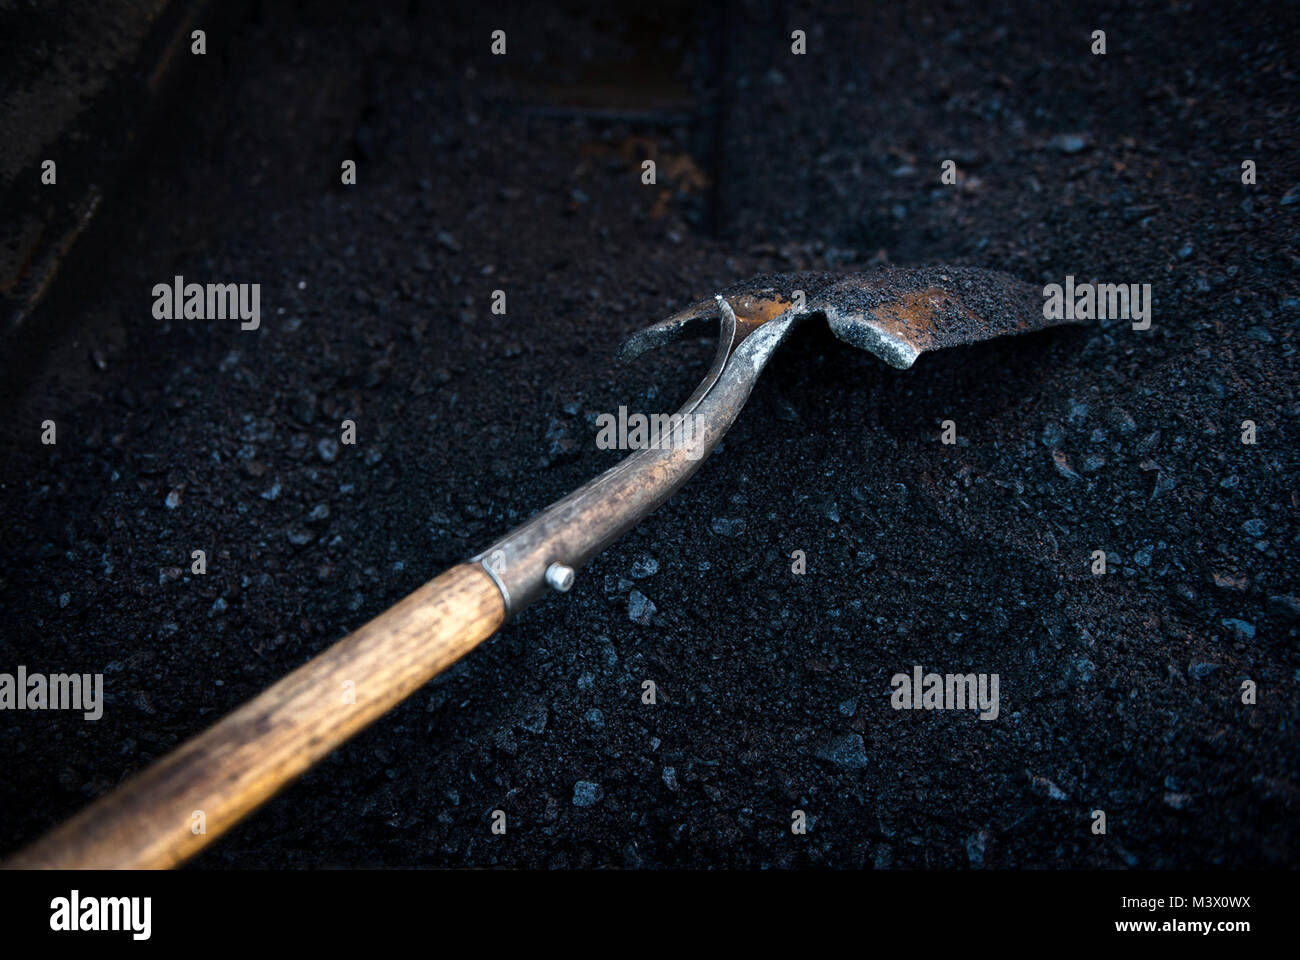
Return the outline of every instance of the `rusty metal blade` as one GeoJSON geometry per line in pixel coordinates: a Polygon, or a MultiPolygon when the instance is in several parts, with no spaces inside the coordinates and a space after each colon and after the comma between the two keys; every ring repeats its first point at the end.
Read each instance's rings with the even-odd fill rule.
{"type": "MultiPolygon", "coordinates": [[[[873,353],[893,366],[905,370],[925,351],[1037,330],[1071,321],[1044,318],[1042,289],[1001,272],[978,268],[945,266],[910,268],[885,265],[854,275],[802,273],[760,276],[722,291],[743,325],[758,326],[792,309],[803,315],[824,315],[837,338],[873,353]],[[803,308],[798,310],[797,290],[803,292],[803,308]]],[[[660,344],[690,335],[700,322],[716,317],[719,309],[712,299],[695,304],[626,339],[620,356],[626,360],[660,344]]]]}
{"type": "Polygon", "coordinates": [[[808,310],[824,313],[833,332],[838,338],[874,353],[896,368],[907,369],[922,352],[1045,328],[1063,322],[1044,318],[1042,290],[1002,272],[968,267],[934,267],[908,269],[884,266],[869,273],[840,278],[808,298],[808,310]]]}

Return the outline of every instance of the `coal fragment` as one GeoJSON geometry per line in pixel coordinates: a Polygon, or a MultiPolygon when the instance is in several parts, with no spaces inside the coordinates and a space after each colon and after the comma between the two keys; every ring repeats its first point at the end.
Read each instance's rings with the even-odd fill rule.
{"type": "Polygon", "coordinates": [[[572,801],[573,805],[579,807],[587,807],[595,805],[603,798],[603,788],[597,783],[581,780],[575,782],[572,801]]]}
{"type": "Polygon", "coordinates": [[[630,620],[641,625],[648,626],[652,624],[657,608],[641,591],[632,590],[628,598],[627,611],[630,620]]]}
{"type": "Polygon", "coordinates": [[[856,733],[851,733],[834,738],[818,746],[814,754],[819,758],[850,769],[865,769],[870,763],[862,736],[856,733]]]}

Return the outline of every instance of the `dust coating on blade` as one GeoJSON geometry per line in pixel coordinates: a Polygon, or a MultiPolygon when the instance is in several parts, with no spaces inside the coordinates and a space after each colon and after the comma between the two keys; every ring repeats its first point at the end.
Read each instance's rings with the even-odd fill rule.
{"type": "Polygon", "coordinates": [[[946,266],[907,268],[884,265],[855,275],[795,274],[755,279],[754,284],[785,291],[804,289],[806,301],[805,312],[824,314],[832,331],[842,340],[873,353],[895,367],[905,370],[924,351],[972,343],[1000,336],[1033,331],[1063,322],[1044,319],[1040,289],[1004,273],[978,268],[946,266]]]}
{"type": "MultiPolygon", "coordinates": [[[[740,312],[767,319],[772,310],[758,310],[765,301],[786,309],[796,290],[805,294],[801,315],[822,314],[837,337],[904,370],[912,365],[921,352],[1045,328],[1071,321],[1046,319],[1043,315],[1041,290],[1006,273],[978,268],[945,266],[910,268],[882,265],[858,274],[800,273],[761,275],[723,290],[721,295],[740,312]]],[[[713,301],[701,301],[631,337],[624,343],[624,359],[683,336],[699,322],[718,315],[713,301]]]]}

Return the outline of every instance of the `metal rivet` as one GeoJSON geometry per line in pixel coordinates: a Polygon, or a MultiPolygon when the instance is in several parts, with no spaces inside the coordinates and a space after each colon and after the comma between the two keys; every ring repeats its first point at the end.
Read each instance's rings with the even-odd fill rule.
{"type": "Polygon", "coordinates": [[[575,572],[571,567],[557,562],[552,562],[546,570],[545,577],[547,584],[553,589],[559,592],[566,592],[572,587],[575,577],[575,572]]]}

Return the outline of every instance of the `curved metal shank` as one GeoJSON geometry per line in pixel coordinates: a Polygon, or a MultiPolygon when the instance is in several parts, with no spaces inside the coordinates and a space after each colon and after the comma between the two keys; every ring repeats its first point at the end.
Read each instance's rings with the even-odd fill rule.
{"type": "MultiPolygon", "coordinates": [[[[729,302],[718,296],[717,304],[722,316],[718,351],[708,376],[671,420],[676,426],[668,442],[640,450],[524,523],[475,557],[501,589],[508,616],[517,613],[540,596],[545,589],[548,568],[555,563],[578,570],[666,500],[690,478],[737,418],[766,362],[799,319],[790,311],[737,318],[729,302]]],[[[698,305],[691,316],[703,316],[698,305]]]]}

